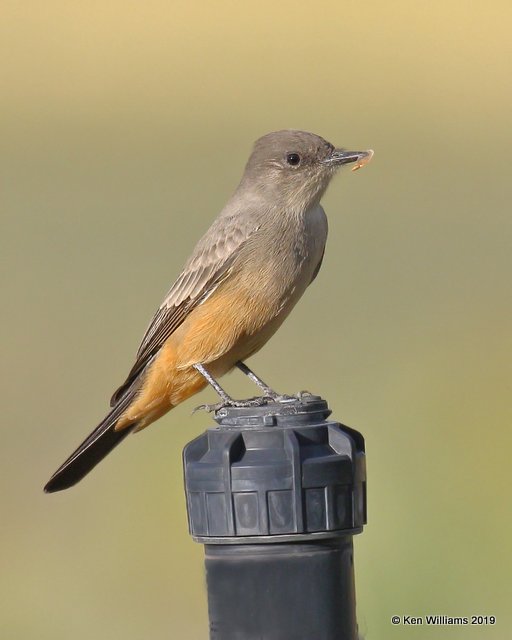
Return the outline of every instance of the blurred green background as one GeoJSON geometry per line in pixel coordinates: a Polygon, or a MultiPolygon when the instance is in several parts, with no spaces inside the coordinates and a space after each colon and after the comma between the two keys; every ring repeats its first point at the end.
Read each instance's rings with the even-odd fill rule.
{"type": "MultiPolygon", "coordinates": [[[[367,439],[369,478],[369,525],[356,542],[358,616],[361,631],[367,639],[410,638],[510,638],[512,516],[510,504],[511,390],[511,279],[512,5],[508,2],[431,1],[261,2],[13,2],[1,1],[2,297],[1,598],[0,637],[10,640],[208,638],[202,551],[188,536],[182,485],[181,449],[212,422],[203,412],[190,416],[193,406],[216,399],[209,389],[124,444],[75,489],[48,497],[41,492],[46,479],[102,417],[112,390],[123,380],[147,323],[193,246],[236,185],[254,139],[273,129],[308,129],[341,146],[376,149],[373,163],[358,173],[343,172],[323,200],[331,222],[328,249],[320,276],[274,339],[250,362],[263,378],[287,393],[307,388],[328,397],[336,418],[362,431],[367,439]],[[489,628],[392,627],[393,614],[496,615],[499,623],[489,628]]],[[[223,381],[235,396],[254,394],[254,388],[236,372],[223,381]]]]}

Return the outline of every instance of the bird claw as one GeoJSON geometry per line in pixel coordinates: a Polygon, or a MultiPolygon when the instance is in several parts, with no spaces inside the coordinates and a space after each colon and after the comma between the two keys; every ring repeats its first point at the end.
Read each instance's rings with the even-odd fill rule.
{"type": "Polygon", "coordinates": [[[217,405],[201,404],[192,409],[192,415],[193,415],[197,412],[203,410],[207,412],[210,412],[215,411],[215,406],[217,405]]]}
{"type": "Polygon", "coordinates": [[[232,407],[237,408],[245,408],[262,406],[272,402],[276,403],[285,402],[298,399],[301,400],[305,397],[313,395],[308,391],[302,390],[295,395],[281,394],[276,393],[271,395],[259,396],[245,400],[236,400],[232,399],[228,400],[223,400],[214,404],[202,404],[194,408],[192,412],[194,414],[199,411],[203,410],[209,413],[215,413],[220,410],[232,407]]]}
{"type": "Polygon", "coordinates": [[[260,396],[244,400],[236,400],[232,399],[227,401],[223,401],[213,404],[203,404],[194,408],[192,413],[196,413],[197,411],[204,410],[210,413],[214,413],[222,409],[231,407],[238,408],[244,408],[262,406],[270,401],[274,401],[276,399],[268,396],[260,396]]]}
{"type": "Polygon", "coordinates": [[[268,403],[270,398],[266,396],[260,396],[252,398],[245,400],[234,400],[232,404],[229,404],[225,406],[231,406],[241,408],[261,406],[268,403]]]}

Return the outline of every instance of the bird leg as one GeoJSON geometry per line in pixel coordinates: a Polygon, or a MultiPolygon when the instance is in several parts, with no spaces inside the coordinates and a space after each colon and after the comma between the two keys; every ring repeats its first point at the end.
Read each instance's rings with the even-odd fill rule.
{"type": "MultiPolygon", "coordinates": [[[[294,399],[294,397],[286,394],[280,394],[276,392],[271,388],[258,376],[244,363],[241,361],[237,361],[236,366],[253,381],[257,386],[263,390],[265,394],[264,398],[270,399],[276,402],[280,402],[294,399]]],[[[307,394],[310,392],[300,392],[307,394]]],[[[299,395],[297,399],[301,399],[299,395]]]]}
{"type": "Polygon", "coordinates": [[[193,365],[196,370],[201,374],[214,389],[221,398],[225,404],[230,404],[234,401],[221,386],[206,369],[203,365],[198,363],[193,365]]]}
{"type": "Polygon", "coordinates": [[[198,410],[203,409],[210,412],[218,410],[225,407],[241,407],[260,406],[266,403],[266,398],[260,397],[248,400],[235,400],[229,396],[225,390],[221,386],[206,369],[202,364],[197,363],[192,366],[199,372],[214,389],[221,398],[222,402],[211,405],[206,404],[200,405],[194,409],[194,412],[198,410]]]}
{"type": "Polygon", "coordinates": [[[272,398],[273,400],[277,400],[282,397],[271,388],[249,368],[246,364],[239,360],[235,365],[253,382],[264,392],[266,397],[272,398]]]}

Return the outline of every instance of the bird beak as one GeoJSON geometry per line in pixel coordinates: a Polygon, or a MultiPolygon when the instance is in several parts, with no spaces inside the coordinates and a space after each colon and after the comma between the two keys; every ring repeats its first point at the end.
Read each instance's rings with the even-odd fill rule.
{"type": "Polygon", "coordinates": [[[356,165],[353,169],[359,169],[370,161],[374,154],[373,150],[359,151],[348,151],[344,149],[335,149],[324,161],[325,164],[339,166],[352,163],[356,163],[356,165]]]}

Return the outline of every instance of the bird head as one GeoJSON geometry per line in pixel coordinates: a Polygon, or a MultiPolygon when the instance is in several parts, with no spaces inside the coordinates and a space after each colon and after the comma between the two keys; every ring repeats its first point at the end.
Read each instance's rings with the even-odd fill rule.
{"type": "Polygon", "coordinates": [[[308,132],[293,130],[283,130],[270,133],[257,140],[247,164],[241,186],[247,188],[255,189],[262,193],[271,195],[275,204],[295,209],[306,210],[319,202],[335,173],[344,165],[353,164],[355,168],[359,168],[371,160],[373,150],[359,151],[349,151],[343,148],[337,148],[319,136],[308,132]]]}

